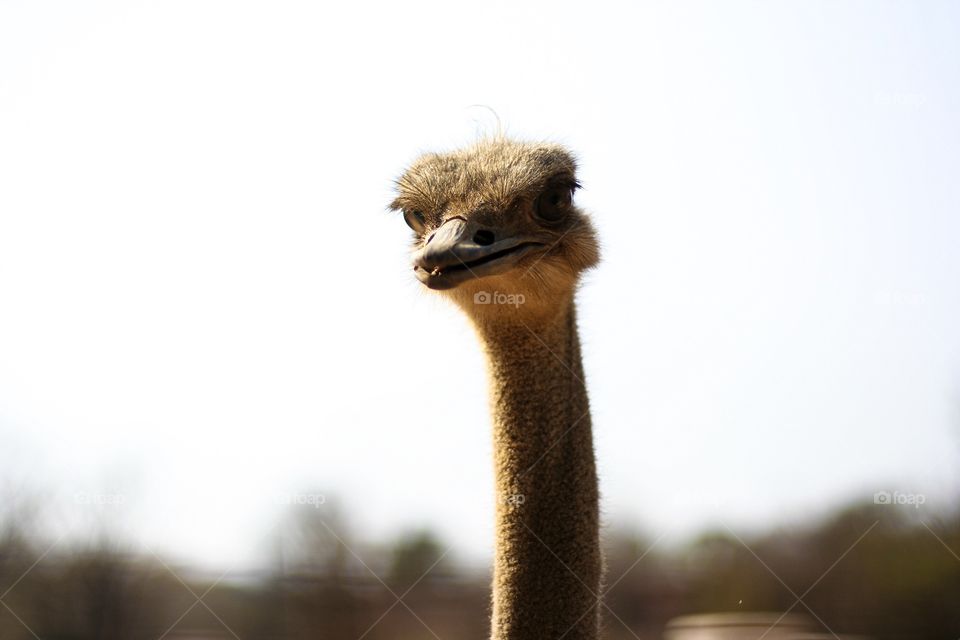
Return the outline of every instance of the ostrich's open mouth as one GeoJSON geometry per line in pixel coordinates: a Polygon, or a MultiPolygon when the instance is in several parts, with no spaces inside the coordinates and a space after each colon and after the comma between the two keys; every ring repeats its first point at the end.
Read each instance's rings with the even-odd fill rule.
{"type": "Polygon", "coordinates": [[[511,269],[526,255],[532,251],[545,246],[543,242],[529,241],[506,241],[485,248],[484,254],[472,258],[466,255],[462,257],[453,251],[448,252],[444,257],[450,257],[454,261],[438,260],[427,262],[417,257],[414,262],[415,277],[430,288],[439,290],[452,288],[468,280],[503,273],[511,269]]]}
{"type": "Polygon", "coordinates": [[[511,233],[502,229],[480,228],[474,223],[469,223],[465,218],[457,216],[448,220],[427,237],[420,248],[413,254],[413,265],[417,279],[432,289],[450,289],[468,280],[503,273],[516,266],[521,259],[530,252],[543,249],[546,245],[544,239],[528,234],[511,233]]]}

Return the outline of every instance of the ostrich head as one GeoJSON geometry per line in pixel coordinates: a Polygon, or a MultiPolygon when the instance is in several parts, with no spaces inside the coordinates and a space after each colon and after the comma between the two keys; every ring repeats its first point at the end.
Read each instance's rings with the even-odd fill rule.
{"type": "Polygon", "coordinates": [[[570,153],[560,146],[495,139],[482,141],[465,149],[448,153],[428,153],[417,159],[397,181],[397,196],[390,208],[401,212],[414,234],[412,259],[415,276],[424,285],[449,297],[477,321],[516,314],[533,319],[547,316],[571,299],[581,272],[597,264],[599,253],[595,232],[587,216],[574,205],[573,196],[579,185],[575,176],[576,163],[570,153]]]}

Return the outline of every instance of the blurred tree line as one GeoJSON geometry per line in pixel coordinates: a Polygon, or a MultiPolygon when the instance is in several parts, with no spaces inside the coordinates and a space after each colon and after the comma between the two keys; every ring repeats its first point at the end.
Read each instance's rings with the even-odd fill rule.
{"type": "MultiPolygon", "coordinates": [[[[270,570],[248,576],[205,576],[182,566],[168,566],[163,560],[104,535],[85,544],[55,542],[36,533],[36,505],[24,500],[5,500],[0,516],[0,636],[4,640],[131,640],[240,638],[244,640],[331,638],[382,640],[484,638],[488,634],[489,574],[460,567],[440,540],[427,531],[409,532],[390,544],[373,547],[352,534],[345,518],[335,507],[295,509],[279,529],[270,570]]],[[[607,565],[605,638],[659,637],[668,619],[690,613],[742,611],[811,612],[832,630],[884,639],[960,638],[960,518],[956,513],[921,520],[916,509],[890,505],[847,508],[813,524],[785,526],[758,534],[740,534],[724,529],[708,532],[684,546],[668,548],[655,539],[620,530],[606,531],[607,565]]]]}

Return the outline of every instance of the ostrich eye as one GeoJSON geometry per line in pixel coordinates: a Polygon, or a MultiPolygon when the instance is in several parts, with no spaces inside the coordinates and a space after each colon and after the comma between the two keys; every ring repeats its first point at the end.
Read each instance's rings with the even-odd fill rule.
{"type": "Polygon", "coordinates": [[[572,201],[572,189],[567,186],[553,186],[546,189],[538,198],[536,204],[536,215],[543,220],[550,222],[557,222],[563,219],[568,212],[572,201]]]}
{"type": "Polygon", "coordinates": [[[418,233],[423,233],[426,227],[424,214],[420,211],[410,211],[404,210],[403,216],[406,223],[411,229],[418,233]]]}

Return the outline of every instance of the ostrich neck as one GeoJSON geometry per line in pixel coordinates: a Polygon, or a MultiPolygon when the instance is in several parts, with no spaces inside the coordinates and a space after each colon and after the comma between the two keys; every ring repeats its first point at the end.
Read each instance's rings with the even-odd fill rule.
{"type": "Polygon", "coordinates": [[[598,598],[601,569],[598,524],[598,491],[588,401],[584,380],[574,306],[571,300],[553,319],[535,325],[514,321],[479,329],[488,356],[494,429],[494,458],[497,495],[496,522],[497,541],[493,582],[492,640],[596,640],[598,633],[598,598]]]}

